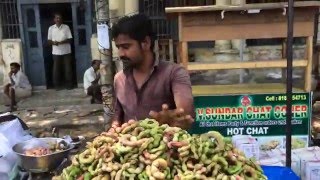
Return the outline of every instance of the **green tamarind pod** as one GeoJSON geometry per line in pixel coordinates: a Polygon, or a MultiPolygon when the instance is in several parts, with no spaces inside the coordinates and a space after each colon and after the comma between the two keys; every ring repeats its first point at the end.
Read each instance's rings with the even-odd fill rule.
{"type": "Polygon", "coordinates": [[[85,180],[91,180],[92,178],[92,177],[91,173],[87,172],[86,174],[85,172],[84,179],[85,180]]]}
{"type": "Polygon", "coordinates": [[[166,147],[165,143],[161,142],[161,144],[156,148],[150,150],[150,154],[151,152],[152,154],[157,152],[160,151],[164,151],[166,147]]]}
{"type": "Polygon", "coordinates": [[[89,166],[88,171],[89,171],[91,175],[96,176],[94,175],[98,174],[99,169],[100,169],[102,168],[98,166],[101,166],[102,160],[103,159],[99,159],[99,162],[96,160],[93,162],[91,166],[89,166]]]}
{"type": "Polygon", "coordinates": [[[218,175],[216,179],[219,180],[223,180],[221,179],[225,176],[223,175],[225,174],[222,173],[218,174],[218,175]]]}
{"type": "Polygon", "coordinates": [[[242,163],[238,161],[237,163],[236,161],[236,165],[230,166],[228,168],[226,171],[227,171],[229,175],[232,175],[237,173],[241,171],[242,169],[242,163]]]}
{"type": "Polygon", "coordinates": [[[150,134],[151,130],[149,129],[147,129],[139,133],[139,136],[138,134],[137,139],[139,139],[147,137],[147,138],[151,136],[151,132],[150,134]]]}
{"type": "Polygon", "coordinates": [[[80,168],[76,167],[72,167],[74,168],[70,170],[70,172],[69,177],[72,178],[76,178],[81,172],[80,168]]]}
{"type": "Polygon", "coordinates": [[[220,163],[225,167],[229,166],[228,165],[228,163],[226,159],[222,157],[218,157],[217,162],[220,163]]]}
{"type": "Polygon", "coordinates": [[[159,124],[156,120],[152,119],[146,119],[144,120],[139,122],[139,124],[140,126],[148,129],[152,129],[152,128],[160,126],[159,125],[159,124]]]}
{"type": "Polygon", "coordinates": [[[153,146],[153,148],[155,148],[159,146],[162,139],[162,136],[160,135],[156,135],[152,137],[154,137],[153,146]]]}

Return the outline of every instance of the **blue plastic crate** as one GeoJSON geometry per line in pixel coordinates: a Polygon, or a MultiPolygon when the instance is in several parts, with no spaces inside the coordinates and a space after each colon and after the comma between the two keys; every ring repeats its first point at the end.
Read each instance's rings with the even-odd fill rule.
{"type": "Polygon", "coordinates": [[[261,166],[264,172],[264,173],[268,178],[268,180],[282,180],[286,179],[291,180],[300,180],[300,176],[299,178],[290,168],[277,166],[261,166]]]}

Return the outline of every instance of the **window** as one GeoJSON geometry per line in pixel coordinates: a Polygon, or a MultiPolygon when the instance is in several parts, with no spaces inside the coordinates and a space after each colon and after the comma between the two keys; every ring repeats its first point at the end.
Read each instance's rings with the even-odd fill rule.
{"type": "Polygon", "coordinates": [[[78,29],[79,39],[79,45],[86,45],[87,44],[86,37],[87,37],[86,34],[86,30],[84,29],[78,29]]]}
{"type": "Polygon", "coordinates": [[[160,39],[176,39],[174,38],[178,36],[178,31],[177,21],[172,20],[168,21],[166,17],[165,11],[165,7],[191,6],[212,5],[214,4],[214,0],[178,0],[172,1],[146,0],[142,0],[144,1],[140,1],[140,5],[139,8],[141,12],[149,16],[152,22],[153,27],[157,37],[155,38],[160,39]]]}
{"type": "Polygon", "coordinates": [[[84,10],[81,10],[80,7],[77,7],[77,21],[78,25],[85,25],[85,14],[84,10]]]}
{"type": "Polygon", "coordinates": [[[32,27],[36,27],[36,22],[34,9],[27,9],[27,24],[29,28],[32,27]]]}
{"type": "Polygon", "coordinates": [[[146,14],[151,19],[153,28],[154,28],[154,32],[156,33],[157,39],[166,38],[171,38],[172,23],[166,19],[165,12],[166,1],[152,0],[143,0],[145,1],[140,1],[140,5],[139,9],[140,9],[142,13],[146,14]]]}
{"type": "Polygon", "coordinates": [[[32,48],[37,48],[38,47],[37,32],[35,31],[30,31],[28,32],[29,40],[29,46],[32,48]]]}
{"type": "Polygon", "coordinates": [[[2,35],[3,39],[11,39],[20,38],[19,23],[18,17],[17,4],[16,0],[1,0],[0,3],[0,18],[2,31],[2,35]]]}

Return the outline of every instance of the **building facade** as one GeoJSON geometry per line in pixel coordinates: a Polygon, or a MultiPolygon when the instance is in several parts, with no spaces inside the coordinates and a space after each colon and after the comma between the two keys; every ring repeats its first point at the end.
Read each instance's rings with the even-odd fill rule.
{"type": "MultiPolygon", "coordinates": [[[[16,61],[21,63],[25,72],[29,78],[34,87],[48,88],[52,88],[52,67],[53,65],[51,51],[51,47],[47,45],[47,37],[48,29],[53,23],[53,14],[57,12],[61,13],[64,19],[64,23],[70,27],[73,37],[72,49],[74,85],[81,85],[84,72],[90,65],[92,58],[99,58],[99,53],[98,48],[94,49],[97,46],[95,33],[96,33],[97,12],[96,1],[104,1],[102,0],[0,0],[0,39],[2,47],[0,49],[0,86],[5,82],[8,71],[9,62],[16,61]]],[[[165,7],[182,6],[212,5],[219,2],[216,0],[201,0],[197,1],[189,0],[177,0],[173,1],[155,0],[106,0],[109,4],[110,18],[111,24],[123,15],[132,14],[139,12],[147,14],[152,19],[154,30],[157,35],[157,39],[170,39],[177,40],[178,35],[177,21],[167,21],[164,9],[165,7]]],[[[280,45],[282,40],[276,40],[246,40],[248,46],[265,45],[280,45]]],[[[213,42],[201,43],[203,44],[190,45],[190,48],[195,47],[214,47],[213,42]]],[[[115,47],[112,54],[117,55],[115,47]]],[[[242,0],[229,1],[231,2],[239,2],[242,0]]]]}

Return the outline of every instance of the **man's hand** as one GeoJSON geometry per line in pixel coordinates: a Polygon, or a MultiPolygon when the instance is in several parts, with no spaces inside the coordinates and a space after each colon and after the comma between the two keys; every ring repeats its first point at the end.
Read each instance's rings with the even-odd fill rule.
{"type": "Polygon", "coordinates": [[[171,126],[181,127],[181,128],[185,129],[189,127],[192,123],[193,122],[193,118],[189,115],[185,114],[184,110],[180,108],[178,109],[173,110],[169,110],[168,106],[167,104],[163,104],[162,107],[162,111],[158,112],[152,111],[150,111],[149,115],[154,119],[158,121],[161,124],[167,124],[171,126]]]}
{"type": "Polygon", "coordinates": [[[59,42],[57,41],[53,41],[52,44],[58,46],[59,44],[59,42]]]}
{"type": "Polygon", "coordinates": [[[13,73],[11,70],[8,74],[10,78],[13,74],[13,73]]]}

